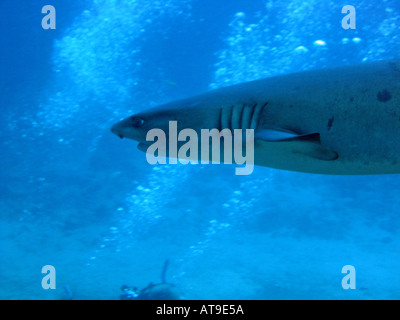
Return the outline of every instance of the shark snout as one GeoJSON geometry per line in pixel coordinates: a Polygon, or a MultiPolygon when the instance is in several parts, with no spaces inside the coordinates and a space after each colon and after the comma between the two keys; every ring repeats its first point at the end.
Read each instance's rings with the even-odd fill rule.
{"type": "Polygon", "coordinates": [[[143,128],[144,120],[137,116],[131,116],[116,123],[110,128],[111,132],[121,138],[125,138],[130,139],[136,141],[145,141],[147,134],[147,130],[143,128]]]}
{"type": "Polygon", "coordinates": [[[110,129],[112,133],[116,135],[120,138],[122,139],[124,137],[122,133],[122,129],[120,124],[118,123],[117,123],[113,125],[110,129]]]}

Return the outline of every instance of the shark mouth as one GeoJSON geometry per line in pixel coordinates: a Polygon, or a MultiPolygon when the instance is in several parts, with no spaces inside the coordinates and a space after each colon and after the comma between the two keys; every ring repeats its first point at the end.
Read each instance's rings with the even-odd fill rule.
{"type": "Polygon", "coordinates": [[[142,142],[139,142],[138,146],[137,144],[137,149],[141,151],[146,152],[149,146],[149,145],[146,144],[142,142]]]}

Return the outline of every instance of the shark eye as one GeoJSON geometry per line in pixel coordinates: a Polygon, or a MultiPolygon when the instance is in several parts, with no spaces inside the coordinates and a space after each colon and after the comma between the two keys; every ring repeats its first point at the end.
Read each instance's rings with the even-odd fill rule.
{"type": "Polygon", "coordinates": [[[144,120],[142,118],[138,117],[132,117],[132,125],[133,127],[138,128],[142,126],[144,124],[144,120]]]}

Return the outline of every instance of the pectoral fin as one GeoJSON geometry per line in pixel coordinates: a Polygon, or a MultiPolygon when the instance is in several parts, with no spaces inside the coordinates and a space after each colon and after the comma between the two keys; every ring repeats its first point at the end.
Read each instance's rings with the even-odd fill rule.
{"type": "Polygon", "coordinates": [[[316,159],[328,161],[336,160],[338,157],[337,153],[325,147],[321,144],[320,135],[319,133],[303,134],[299,134],[291,132],[278,130],[265,129],[256,133],[255,138],[266,142],[283,143],[284,145],[284,149],[286,149],[294,154],[302,154],[316,159]]]}

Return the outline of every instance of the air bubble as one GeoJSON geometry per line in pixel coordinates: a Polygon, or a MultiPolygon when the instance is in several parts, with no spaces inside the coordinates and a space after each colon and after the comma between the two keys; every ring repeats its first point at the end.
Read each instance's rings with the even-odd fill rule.
{"type": "Polygon", "coordinates": [[[296,48],[295,51],[295,52],[300,53],[305,53],[309,51],[306,47],[302,46],[300,46],[296,48]]]}
{"type": "Polygon", "coordinates": [[[316,40],[315,42],[314,40],[314,45],[317,46],[326,46],[326,42],[322,40],[316,40]]]}
{"type": "Polygon", "coordinates": [[[239,12],[235,14],[235,17],[238,18],[242,19],[245,18],[245,13],[241,12],[239,12]]]}

